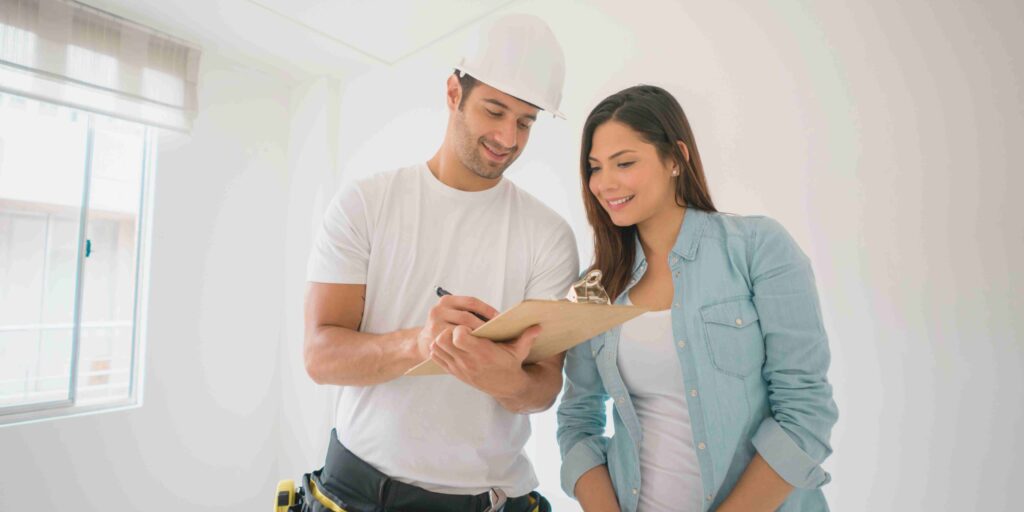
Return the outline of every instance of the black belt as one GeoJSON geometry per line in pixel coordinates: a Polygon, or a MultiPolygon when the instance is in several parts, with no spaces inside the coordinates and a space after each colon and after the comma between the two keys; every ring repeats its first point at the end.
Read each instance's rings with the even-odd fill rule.
{"type": "MultiPolygon", "coordinates": [[[[384,474],[351,452],[338,441],[336,432],[332,430],[324,468],[310,476],[322,497],[332,501],[347,512],[375,512],[382,511],[407,512],[479,512],[491,508],[492,498],[488,492],[475,495],[455,495],[431,492],[416,486],[397,481],[384,474]]],[[[551,509],[545,499],[535,492],[520,497],[508,498],[504,505],[504,512],[540,512],[551,509]]],[[[307,494],[307,502],[318,499],[307,494]]]]}

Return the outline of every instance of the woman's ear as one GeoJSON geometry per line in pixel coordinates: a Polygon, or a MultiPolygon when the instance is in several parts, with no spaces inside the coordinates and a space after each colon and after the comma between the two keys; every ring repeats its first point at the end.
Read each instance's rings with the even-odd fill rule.
{"type": "MultiPolygon", "coordinates": [[[[690,159],[689,152],[687,145],[682,141],[677,141],[677,143],[685,161],[689,163],[690,159]]],[[[671,176],[675,177],[679,176],[681,172],[679,162],[673,161],[673,167],[671,171],[671,176]]]]}
{"type": "Polygon", "coordinates": [[[686,162],[689,163],[690,161],[690,156],[688,147],[684,142],[680,140],[677,143],[681,151],[686,162]]]}

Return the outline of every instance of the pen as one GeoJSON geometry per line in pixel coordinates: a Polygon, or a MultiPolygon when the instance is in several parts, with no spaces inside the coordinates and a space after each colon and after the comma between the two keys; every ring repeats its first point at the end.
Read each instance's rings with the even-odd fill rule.
{"type": "MultiPolygon", "coordinates": [[[[446,295],[452,295],[451,293],[439,286],[436,289],[436,293],[438,297],[442,297],[446,295]]],[[[488,319],[479,314],[474,312],[470,312],[475,316],[482,321],[487,322],[488,319]]]]}

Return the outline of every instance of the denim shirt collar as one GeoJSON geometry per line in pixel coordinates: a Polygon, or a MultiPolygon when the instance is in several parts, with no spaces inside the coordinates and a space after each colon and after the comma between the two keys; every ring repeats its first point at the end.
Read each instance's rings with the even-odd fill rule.
{"type": "MultiPolygon", "coordinates": [[[[672,251],[676,255],[690,261],[695,259],[703,233],[709,218],[709,212],[694,208],[688,207],[674,245],[672,251]]],[[[635,277],[646,268],[646,259],[639,239],[638,230],[634,238],[635,250],[635,259],[632,272],[635,277]]]]}

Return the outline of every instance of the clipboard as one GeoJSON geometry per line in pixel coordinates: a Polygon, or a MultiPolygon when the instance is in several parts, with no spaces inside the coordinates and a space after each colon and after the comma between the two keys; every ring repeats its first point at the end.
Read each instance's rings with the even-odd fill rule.
{"type": "MultiPolygon", "coordinates": [[[[534,363],[567,350],[601,333],[640,315],[650,310],[638,306],[609,304],[606,294],[596,300],[583,294],[587,291],[579,284],[594,279],[589,275],[570,290],[569,297],[564,300],[526,300],[511,309],[500,314],[472,332],[473,336],[484,338],[499,342],[514,340],[532,325],[541,325],[542,331],[534,343],[523,364],[534,363]],[[576,302],[581,299],[590,301],[576,302]]],[[[429,358],[406,372],[407,376],[441,375],[447,373],[429,358]]]]}

